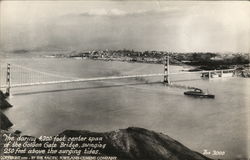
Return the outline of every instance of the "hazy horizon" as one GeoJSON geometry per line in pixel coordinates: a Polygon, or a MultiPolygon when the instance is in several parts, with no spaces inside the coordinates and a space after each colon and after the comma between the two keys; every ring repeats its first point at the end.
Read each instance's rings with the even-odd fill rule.
{"type": "Polygon", "coordinates": [[[49,1],[1,1],[0,33],[0,44],[2,50],[16,50],[20,49],[35,50],[78,50],[131,49],[143,51],[148,50],[175,52],[229,52],[234,53],[239,52],[246,53],[250,53],[250,23],[249,19],[250,11],[250,3],[246,1],[237,2],[235,1],[147,1],[49,1]]]}

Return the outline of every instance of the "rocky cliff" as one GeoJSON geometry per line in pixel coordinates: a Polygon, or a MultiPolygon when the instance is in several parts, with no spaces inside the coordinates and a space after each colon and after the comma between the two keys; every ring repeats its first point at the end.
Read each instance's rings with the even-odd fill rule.
{"type": "Polygon", "coordinates": [[[5,130],[9,128],[13,125],[10,120],[9,120],[7,116],[5,116],[0,110],[0,129],[5,130]]]}
{"type": "Polygon", "coordinates": [[[0,90],[0,109],[5,109],[11,107],[13,106],[6,101],[6,97],[4,93],[0,90]]]}

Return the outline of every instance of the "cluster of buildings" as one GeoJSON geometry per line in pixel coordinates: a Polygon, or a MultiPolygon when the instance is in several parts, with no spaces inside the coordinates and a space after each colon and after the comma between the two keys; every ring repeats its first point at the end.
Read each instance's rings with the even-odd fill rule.
{"type": "Polygon", "coordinates": [[[249,54],[243,53],[228,53],[222,54],[224,53],[199,52],[183,53],[179,53],[163,51],[137,51],[124,49],[122,50],[109,50],[105,49],[107,50],[101,50],[95,51],[97,50],[87,51],[74,51],[70,53],[53,55],[55,57],[63,57],[81,59],[95,59],[111,61],[113,60],[120,61],[136,62],[155,63],[164,63],[168,55],[170,58],[170,63],[175,64],[181,64],[202,65],[219,64],[224,65],[241,64],[245,64],[249,63],[249,54]]]}
{"type": "Polygon", "coordinates": [[[134,62],[139,62],[158,63],[162,63],[165,59],[165,58],[168,53],[166,52],[151,51],[147,51],[141,52],[142,51],[124,50],[102,50],[100,51],[89,51],[76,53],[72,53],[67,57],[74,58],[88,58],[92,59],[109,60],[127,61],[134,62]]]}

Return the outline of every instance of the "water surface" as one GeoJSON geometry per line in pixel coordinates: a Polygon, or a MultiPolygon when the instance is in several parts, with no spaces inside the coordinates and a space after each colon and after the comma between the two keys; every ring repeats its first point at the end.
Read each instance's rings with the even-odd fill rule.
{"type": "MultiPolygon", "coordinates": [[[[42,135],[55,135],[67,129],[81,129],[101,132],[114,130],[131,126],[141,127],[164,133],[177,140],[195,151],[201,152],[205,149],[212,151],[212,150],[225,151],[226,153],[224,157],[216,156],[212,158],[233,158],[247,155],[248,127],[247,117],[249,113],[249,99],[250,79],[236,78],[205,80],[198,80],[200,75],[185,75],[183,76],[173,76],[170,80],[193,80],[174,82],[178,84],[193,86],[208,90],[217,97],[214,99],[203,99],[188,97],[183,95],[184,89],[168,87],[158,83],[151,83],[162,81],[162,77],[121,80],[67,84],[49,85],[45,86],[14,88],[12,90],[12,97],[8,100],[15,106],[5,111],[5,113],[15,125],[13,129],[19,129],[25,134],[37,136],[42,135]]],[[[39,58],[16,58],[6,60],[6,61],[44,72],[71,77],[85,78],[118,75],[126,75],[152,73],[159,73],[163,72],[163,66],[156,64],[150,64],[119,62],[110,62],[87,60],[39,58]]],[[[171,66],[171,72],[176,72],[186,68],[178,66],[171,66]]],[[[18,80],[13,77],[13,82],[18,80]]]]}

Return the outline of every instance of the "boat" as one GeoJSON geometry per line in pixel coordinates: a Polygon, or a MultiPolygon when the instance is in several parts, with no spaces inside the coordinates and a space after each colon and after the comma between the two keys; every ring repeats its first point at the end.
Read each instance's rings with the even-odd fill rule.
{"type": "Polygon", "coordinates": [[[198,88],[194,88],[193,90],[184,92],[184,95],[196,97],[205,98],[215,98],[215,95],[209,94],[206,92],[205,92],[202,90],[198,88]]]}

